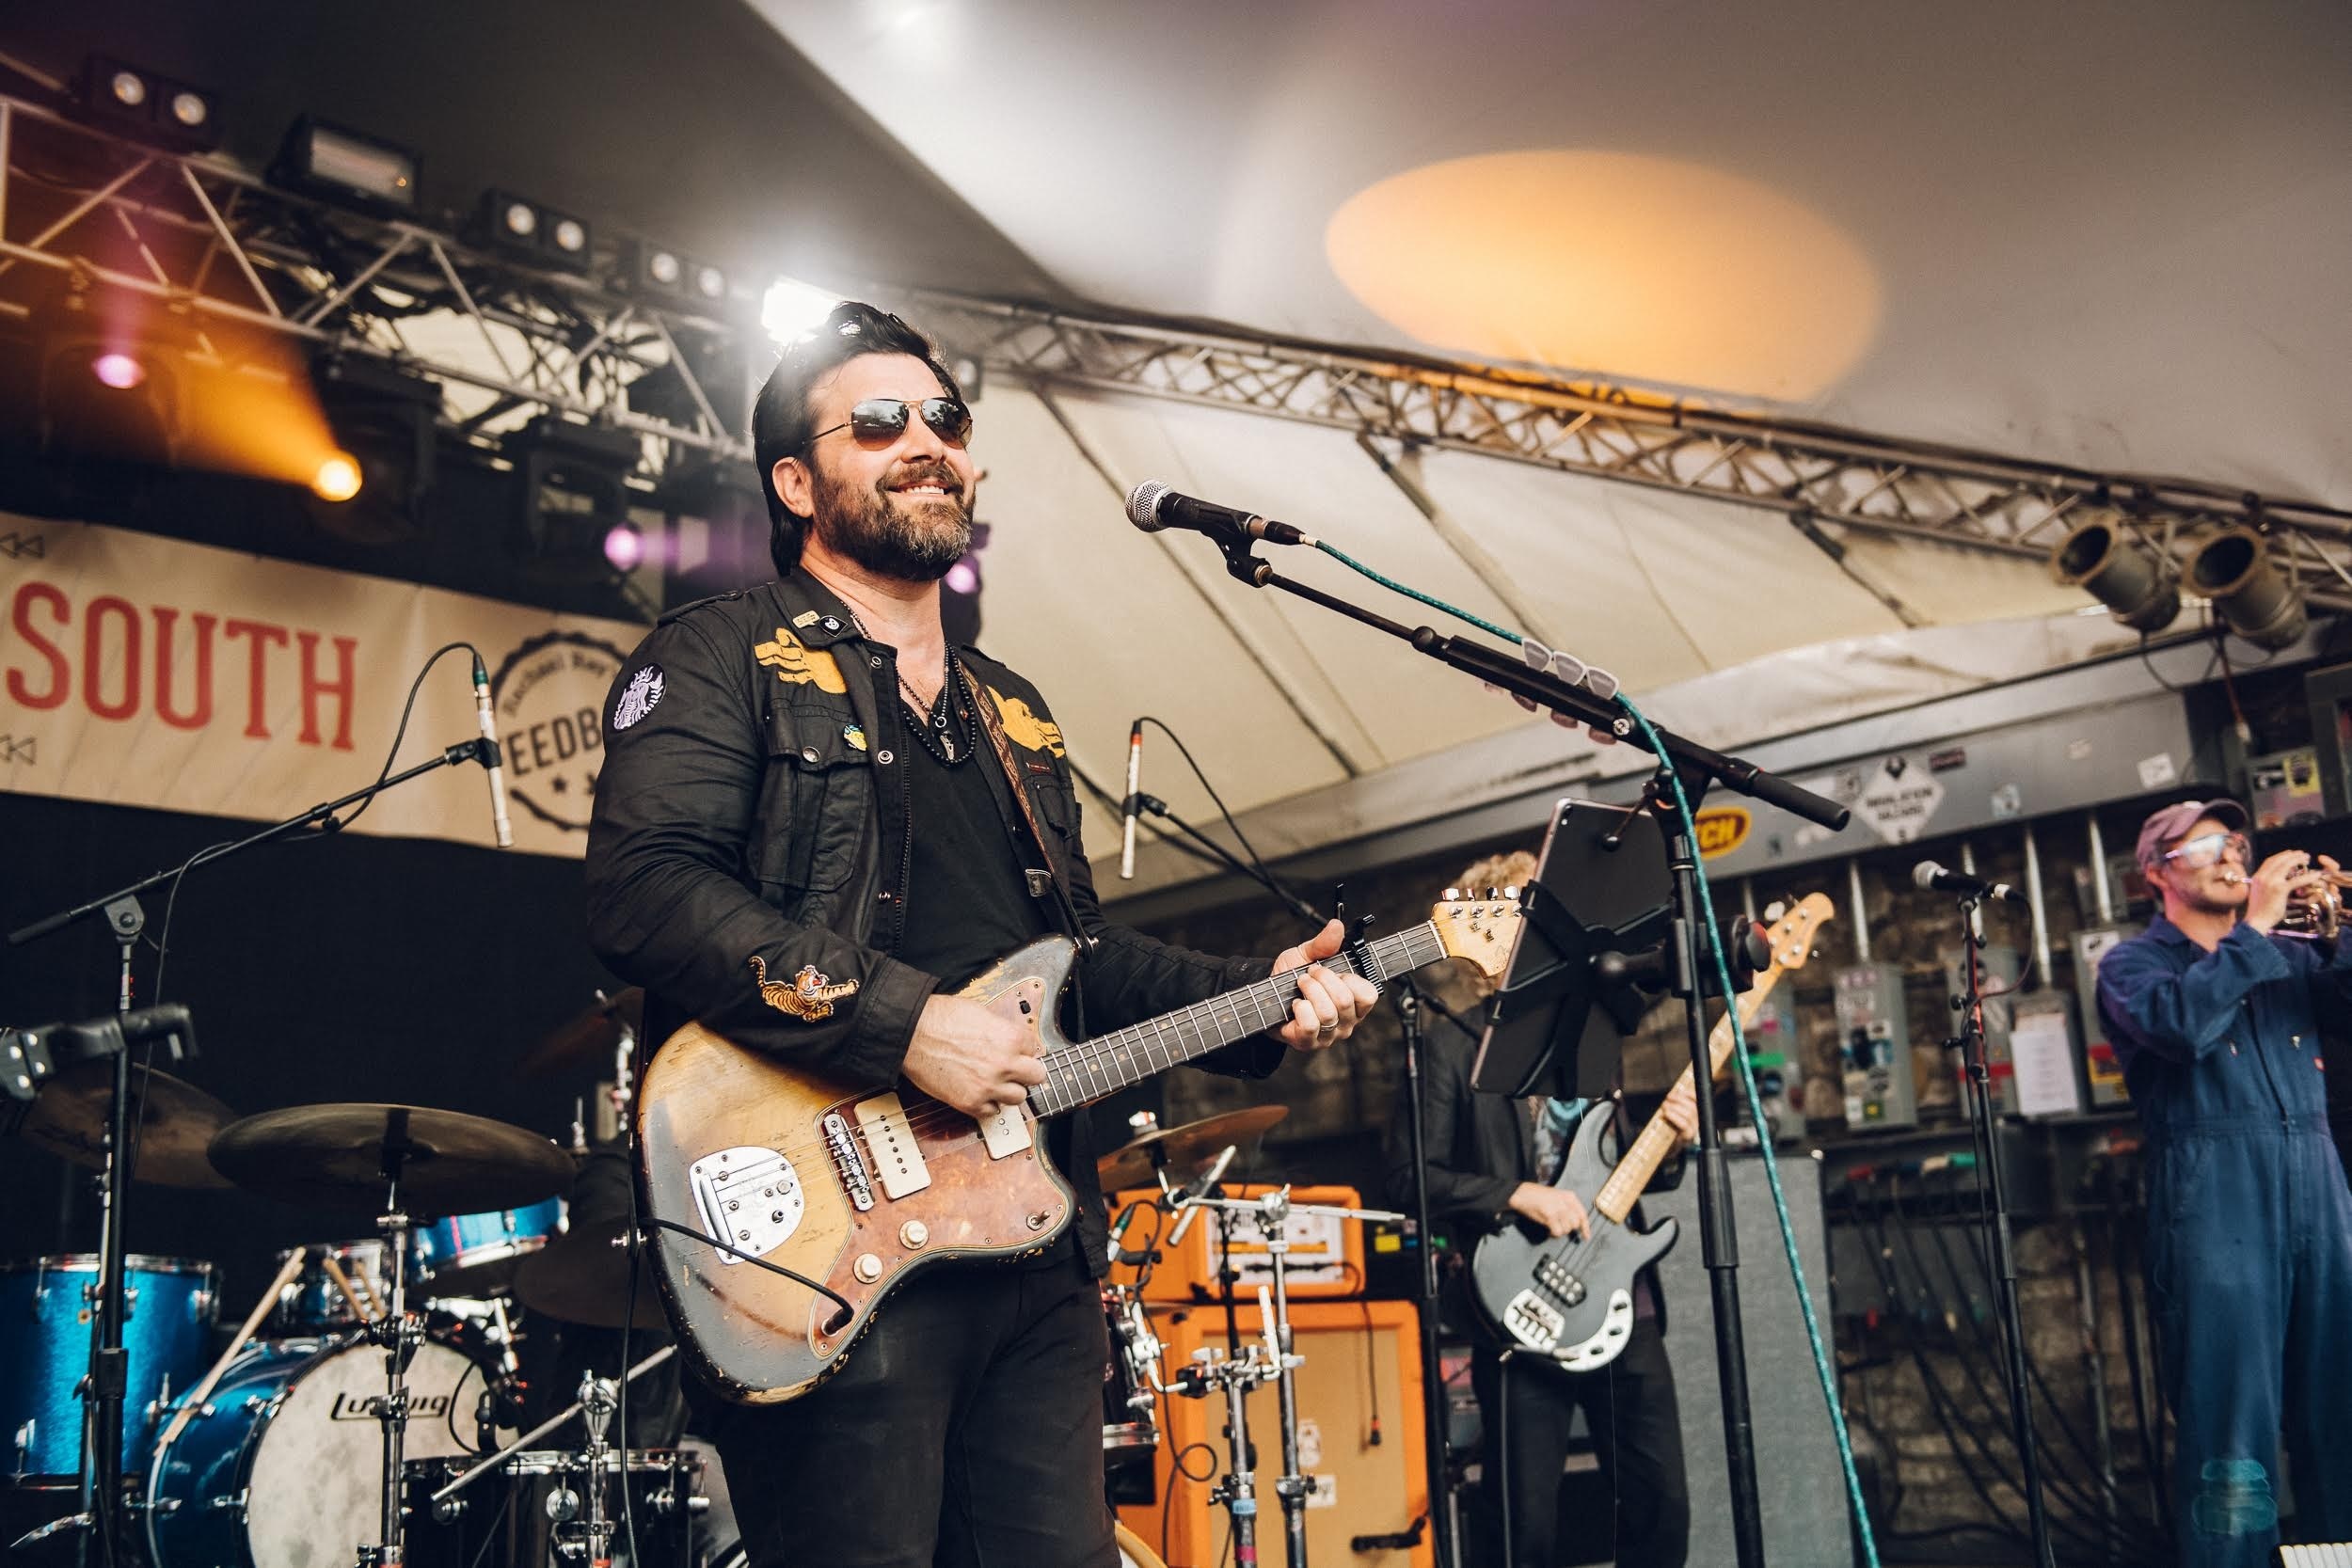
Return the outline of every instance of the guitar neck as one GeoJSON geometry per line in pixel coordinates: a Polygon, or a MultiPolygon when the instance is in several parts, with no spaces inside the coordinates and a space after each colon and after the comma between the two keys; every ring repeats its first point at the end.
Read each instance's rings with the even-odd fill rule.
{"type": "MultiPolygon", "coordinates": [[[[1086,1041],[1073,1042],[1048,1061],[1049,1081],[1030,1090],[1028,1107],[1040,1118],[1096,1101],[1168,1069],[1286,1022],[1297,993],[1295,970],[1086,1041]]],[[[1369,942],[1360,974],[1376,984],[1424,966],[1446,955],[1434,920],[1369,942]]],[[[1359,967],[1345,953],[1321,962],[1329,969],[1358,974],[1359,967]]]]}
{"type": "MultiPolygon", "coordinates": [[[[1654,1115],[1629,1148],[1595,1199],[1594,1208],[1622,1225],[1659,1166],[1680,1148],[1680,1134],[1659,1115],[1654,1115]]],[[[1738,998],[1737,1008],[1741,1028],[1750,1024],[1776,985],[1783,970],[1776,964],[1759,974],[1751,987],[1738,998]]],[[[1709,1036],[1709,1081],[1728,1061],[1735,1040],[1728,1010],[1709,1036]]],[[[1686,1066],[1674,1086],[1677,1089],[1692,1082],[1692,1070],[1686,1066]]]]}

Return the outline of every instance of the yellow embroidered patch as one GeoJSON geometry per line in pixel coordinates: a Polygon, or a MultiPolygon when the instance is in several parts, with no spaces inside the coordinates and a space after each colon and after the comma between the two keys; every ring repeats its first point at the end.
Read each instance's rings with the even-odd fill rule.
{"type": "Polygon", "coordinates": [[[835,694],[846,694],[846,683],[831,652],[805,647],[788,628],[778,626],[774,641],[755,645],[754,652],[758,663],[775,669],[779,680],[787,684],[814,684],[821,690],[835,694]]]}
{"type": "Polygon", "coordinates": [[[765,1002],[781,1012],[812,1022],[832,1016],[834,1003],[855,993],[859,987],[855,979],[835,984],[811,965],[804,965],[789,985],[768,981],[764,958],[755,954],[748,960],[765,1002]]]}
{"type": "Polygon", "coordinates": [[[1015,743],[1030,751],[1046,751],[1057,758],[1066,754],[1062,735],[1057,723],[1038,718],[1023,699],[1006,697],[992,688],[984,688],[999,711],[1007,736],[1015,743]]]}

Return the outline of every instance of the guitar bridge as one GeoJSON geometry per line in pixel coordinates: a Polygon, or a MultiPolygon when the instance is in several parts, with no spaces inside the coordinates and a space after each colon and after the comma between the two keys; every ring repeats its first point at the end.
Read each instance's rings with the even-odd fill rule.
{"type": "MultiPolygon", "coordinates": [[[[740,1252],[761,1257],[785,1243],[797,1227],[804,1212],[804,1196],[790,1162],[777,1150],[759,1146],[738,1146],[706,1156],[690,1166],[689,1182],[707,1235],[740,1252]]],[[[745,1260],[723,1250],[717,1255],[723,1267],[745,1260]]]]}
{"type": "Polygon", "coordinates": [[[1502,1315],[1502,1325],[1513,1338],[1530,1349],[1548,1354],[1551,1354],[1565,1327],[1565,1317],[1530,1288],[1518,1292],[1507,1305],[1502,1315]]]}
{"type": "Polygon", "coordinates": [[[844,1117],[838,1111],[825,1115],[821,1124],[824,1136],[845,1189],[854,1208],[861,1212],[870,1211],[875,1206],[871,1177],[844,1117]]]}

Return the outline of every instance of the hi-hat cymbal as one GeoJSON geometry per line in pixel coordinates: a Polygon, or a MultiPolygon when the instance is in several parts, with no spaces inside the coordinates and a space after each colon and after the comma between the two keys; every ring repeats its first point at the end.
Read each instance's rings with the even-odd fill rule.
{"type": "MultiPolygon", "coordinates": [[[[580,1223],[562,1237],[523,1259],[516,1273],[515,1291],[526,1307],[565,1323],[599,1328],[624,1327],[624,1304],[628,1298],[630,1261],[628,1250],[619,1243],[628,1225],[624,1219],[580,1223]]],[[[627,1326],[635,1329],[668,1329],[653,1274],[657,1264],[649,1255],[637,1262],[637,1291],[627,1326]]]]}
{"type": "Polygon", "coordinates": [[[215,1168],[241,1188],[292,1203],[379,1211],[387,1198],[387,1152],[399,1149],[400,1205],[411,1215],[441,1215],[523,1207],[566,1191],[573,1177],[573,1161],[549,1139],[504,1122],[439,1109],[374,1103],[331,1103],[285,1108],[243,1118],[223,1129],[212,1141],[208,1155],[215,1168]]]}
{"type": "Polygon", "coordinates": [[[607,998],[600,993],[596,1002],[542,1037],[522,1059],[516,1069],[520,1076],[532,1077],[593,1068],[600,1070],[611,1068],[624,1027],[633,1036],[641,1030],[644,994],[640,988],[628,988],[607,998]]]}
{"type": "Polygon", "coordinates": [[[1253,1139],[1286,1117],[1287,1107],[1277,1103],[1245,1108],[1141,1135],[1097,1160],[1098,1183],[1104,1193],[1152,1185],[1154,1165],[1160,1164],[1186,1171],[1204,1163],[1225,1146],[1253,1139]]]}
{"type": "MultiPolygon", "coordinates": [[[[215,1133],[235,1120],[235,1114],[220,1101],[169,1074],[133,1064],[131,1070],[135,1161],[131,1174],[134,1181],[171,1187],[226,1189],[231,1184],[209,1164],[205,1152],[215,1133]]],[[[62,1068],[41,1087],[19,1130],[27,1140],[52,1153],[85,1166],[103,1167],[112,1076],[110,1062],[86,1059],[62,1068]]]]}

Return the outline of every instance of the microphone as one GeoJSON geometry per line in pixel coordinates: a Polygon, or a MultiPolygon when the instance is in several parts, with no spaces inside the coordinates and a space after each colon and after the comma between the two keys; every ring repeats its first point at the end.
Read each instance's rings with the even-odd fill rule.
{"type": "Polygon", "coordinates": [[[1122,843],[1120,866],[1121,879],[1133,879],[1137,816],[1139,809],[1139,772],[1142,729],[1142,721],[1139,717],[1131,726],[1130,746],[1126,776],[1126,794],[1123,806],[1122,843]]]}
{"type": "Polygon", "coordinates": [[[1914,884],[1922,889],[1948,892],[1964,896],[2000,900],[2024,905],[2028,901],[2023,892],[2006,883],[1992,882],[1947,869],[1931,860],[1919,862],[1913,870],[1914,884]]]}
{"type": "Polygon", "coordinates": [[[1237,1154],[1237,1146],[1229,1144],[1222,1150],[1206,1172],[1195,1182],[1187,1185],[1184,1190],[1189,1201],[1183,1205],[1175,1226],[1165,1245],[1171,1252],[1182,1242],[1197,1211],[1197,1200],[1206,1196],[1219,1182],[1237,1154]]]}
{"type": "Polygon", "coordinates": [[[501,848],[511,847],[513,840],[502,767],[502,756],[497,740],[487,671],[478,653],[473,658],[472,676],[478,721],[483,744],[479,756],[485,766],[488,774],[496,845],[501,848]]]}
{"type": "Polygon", "coordinates": [[[1131,1262],[1141,1262],[1144,1255],[1125,1255],[1122,1248],[1123,1236],[1134,1224],[1138,1211],[1151,1206],[1150,1200],[1139,1200],[1129,1205],[1119,1216],[1108,1231],[1105,1263],[1115,1264],[1124,1260],[1131,1262]]]}
{"type": "Polygon", "coordinates": [[[1136,485],[1128,496],[1124,511],[1133,524],[1142,531],[1152,532],[1173,527],[1202,532],[1223,545],[1240,545],[1245,538],[1279,545],[1315,546],[1319,541],[1288,524],[1271,521],[1248,512],[1210,503],[1173,491],[1163,482],[1147,481],[1136,485]]]}

